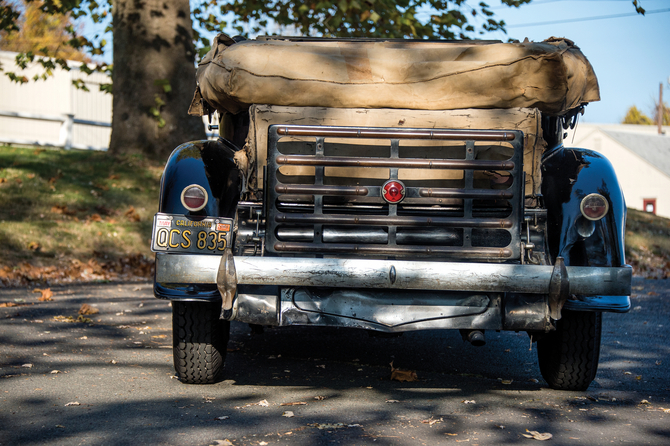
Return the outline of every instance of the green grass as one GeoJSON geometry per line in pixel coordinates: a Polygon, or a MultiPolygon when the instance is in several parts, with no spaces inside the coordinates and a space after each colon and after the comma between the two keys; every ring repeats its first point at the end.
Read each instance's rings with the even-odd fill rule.
{"type": "Polygon", "coordinates": [[[0,260],[0,266],[12,267],[25,262],[38,266],[58,266],[71,260],[86,261],[92,258],[110,260],[137,254],[150,256],[149,242],[153,214],[157,211],[159,181],[163,166],[156,162],[147,160],[137,155],[117,157],[102,152],[49,150],[0,146],[0,260]]]}
{"type": "Polygon", "coordinates": [[[628,213],[626,231],[626,261],[634,267],[634,274],[650,278],[667,278],[670,274],[670,220],[637,210],[629,209],[628,213]]]}

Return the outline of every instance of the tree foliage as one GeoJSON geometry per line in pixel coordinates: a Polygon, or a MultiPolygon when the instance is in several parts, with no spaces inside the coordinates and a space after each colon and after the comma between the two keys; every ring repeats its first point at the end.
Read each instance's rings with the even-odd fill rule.
{"type": "Polygon", "coordinates": [[[646,115],[635,106],[631,106],[627,112],[621,124],[653,125],[653,121],[646,115]]]}
{"type": "Polygon", "coordinates": [[[33,55],[48,56],[81,62],[91,62],[90,57],[79,49],[75,48],[69,44],[71,37],[67,29],[74,26],[69,14],[48,14],[41,10],[42,2],[34,1],[27,3],[22,0],[18,0],[7,6],[18,11],[17,29],[11,31],[7,30],[0,31],[0,50],[35,54],[33,55]]]}
{"type": "MultiPolygon", "coordinates": [[[[651,118],[641,111],[635,106],[630,107],[625,116],[621,124],[653,125],[658,123],[659,112],[658,101],[654,105],[651,118]]],[[[670,125],[670,107],[664,102],[662,109],[662,125],[670,125]]]]}

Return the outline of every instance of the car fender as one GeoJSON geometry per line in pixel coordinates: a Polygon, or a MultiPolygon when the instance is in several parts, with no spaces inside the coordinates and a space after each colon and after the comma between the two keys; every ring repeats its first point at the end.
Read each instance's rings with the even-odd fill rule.
{"type": "MultiPolygon", "coordinates": [[[[240,150],[232,143],[223,139],[213,141],[193,141],[178,146],[169,157],[161,179],[159,205],[159,212],[192,216],[208,216],[234,218],[242,187],[243,175],[235,161],[235,153],[240,150]],[[181,199],[181,194],[184,188],[193,184],[197,184],[204,188],[208,195],[208,201],[204,208],[196,212],[190,212],[184,206],[181,199]]],[[[221,300],[221,296],[215,285],[185,284],[167,284],[154,282],[154,295],[159,298],[183,301],[207,300],[211,301],[221,300]]]]}
{"type": "Polygon", "coordinates": [[[242,174],[235,161],[234,156],[239,149],[227,140],[221,139],[214,141],[196,141],[183,144],[177,147],[170,156],[167,162],[161,179],[159,208],[159,212],[197,216],[214,216],[234,218],[242,184],[242,174]],[[207,204],[202,210],[195,212],[189,212],[181,202],[181,194],[184,188],[192,184],[198,184],[206,190],[209,198],[207,204]]]}
{"type": "Polygon", "coordinates": [[[611,162],[600,153],[587,149],[562,147],[545,155],[542,162],[542,172],[543,176],[542,193],[547,211],[547,231],[548,249],[553,261],[560,256],[564,258],[566,265],[581,266],[625,266],[624,242],[626,213],[625,199],[611,162]],[[580,206],[582,199],[592,193],[597,193],[605,197],[609,204],[609,211],[605,217],[595,222],[595,229],[590,237],[585,237],[579,234],[579,226],[588,223],[582,215],[580,206]]]}

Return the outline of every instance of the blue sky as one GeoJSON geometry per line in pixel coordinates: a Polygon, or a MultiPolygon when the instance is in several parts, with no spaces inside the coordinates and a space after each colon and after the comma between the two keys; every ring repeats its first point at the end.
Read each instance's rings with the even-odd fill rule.
{"type": "Polygon", "coordinates": [[[506,21],[508,34],[498,32],[489,34],[490,38],[505,40],[510,37],[522,40],[526,37],[533,41],[540,41],[552,36],[568,38],[576,43],[592,64],[598,78],[601,92],[601,101],[589,105],[580,121],[595,123],[619,123],[630,106],[634,105],[650,116],[654,101],[658,99],[659,83],[664,84],[664,103],[670,103],[670,1],[666,0],[641,0],[642,6],[649,12],[656,10],[669,10],[662,13],[596,20],[527,26],[515,26],[521,25],[615,15],[635,12],[631,0],[536,0],[519,8],[493,7],[500,2],[496,0],[489,3],[498,17],[506,21]]]}

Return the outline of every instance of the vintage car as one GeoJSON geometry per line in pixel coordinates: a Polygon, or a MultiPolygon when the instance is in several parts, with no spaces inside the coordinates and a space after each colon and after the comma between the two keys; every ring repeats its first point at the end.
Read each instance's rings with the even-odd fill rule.
{"type": "Polygon", "coordinates": [[[196,93],[189,113],[203,115],[219,112],[220,139],[188,142],[176,148],[167,161],[161,183],[159,212],[154,219],[152,248],[156,253],[155,297],[172,300],[174,366],[184,383],[214,383],[222,377],[231,320],[259,326],[313,326],[348,327],[387,333],[429,329],[456,329],[474,346],[484,345],[486,330],[526,331],[537,345],[541,373],[552,389],[585,390],[596,376],[599,358],[602,312],[628,312],[632,272],[624,257],[626,206],[616,175],[607,159],[593,150],[564,147],[563,136],[589,102],[599,100],[598,82],[587,59],[569,39],[552,39],[542,42],[432,41],[266,37],[249,40],[219,35],[198,68],[196,93]]]}

